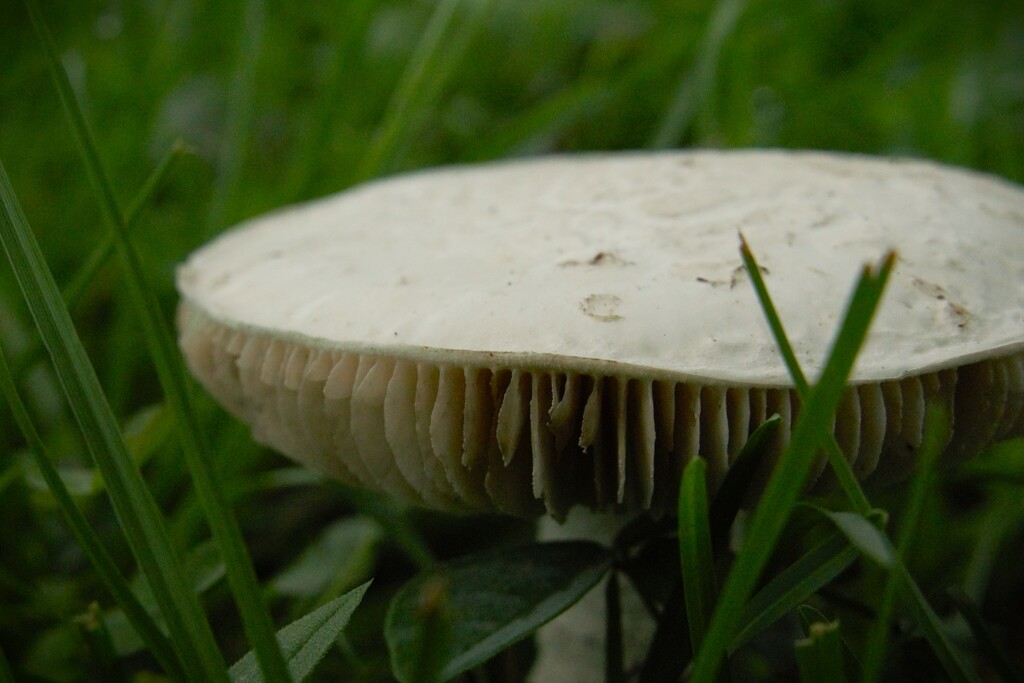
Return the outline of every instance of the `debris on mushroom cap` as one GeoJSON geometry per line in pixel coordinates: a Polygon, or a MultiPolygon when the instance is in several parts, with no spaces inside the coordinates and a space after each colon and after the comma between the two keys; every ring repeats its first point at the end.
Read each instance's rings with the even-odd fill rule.
{"type": "Polygon", "coordinates": [[[900,258],[834,424],[836,437],[861,478],[899,476],[920,443],[925,399],[937,396],[953,410],[950,451],[969,452],[997,437],[1024,432],[1024,190],[1001,180],[929,163],[821,153],[707,152],[568,156],[421,172],[366,184],[339,195],[252,220],[198,251],[179,269],[181,344],[193,372],[227,407],[251,425],[256,438],[343,481],[384,491],[433,508],[563,515],[575,503],[598,508],[663,510],[672,500],[683,464],[699,453],[720,478],[754,427],[775,412],[783,417],[779,449],[800,406],[737,254],[737,230],[748,235],[803,368],[812,377],[822,364],[858,268],[892,246],[900,258]]]}

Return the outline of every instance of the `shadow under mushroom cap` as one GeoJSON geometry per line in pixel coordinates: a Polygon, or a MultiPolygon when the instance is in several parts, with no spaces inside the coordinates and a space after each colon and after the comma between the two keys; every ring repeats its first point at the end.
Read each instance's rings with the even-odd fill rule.
{"type": "Polygon", "coordinates": [[[721,477],[751,430],[776,411],[788,427],[799,405],[738,256],[736,231],[743,230],[756,253],[799,359],[810,376],[820,367],[860,265],[895,247],[901,257],[836,421],[835,433],[860,477],[898,476],[919,443],[925,398],[940,397],[954,410],[953,450],[966,452],[1024,426],[1024,191],[994,178],[926,163],[819,153],[767,152],[697,152],[572,156],[420,172],[364,185],[336,196],[255,219],[195,253],[180,269],[182,347],[195,374],[227,407],[251,424],[258,439],[348,482],[382,490],[437,509],[564,513],[571,506],[662,509],[671,502],[683,463],[698,453],[709,459],[711,475],[721,477]]]}

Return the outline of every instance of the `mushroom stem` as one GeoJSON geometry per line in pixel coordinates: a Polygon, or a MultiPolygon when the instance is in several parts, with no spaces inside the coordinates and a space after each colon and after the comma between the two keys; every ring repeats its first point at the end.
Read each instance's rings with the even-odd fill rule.
{"type": "MultiPolygon", "coordinates": [[[[606,619],[607,609],[604,589],[611,577],[606,577],[575,605],[540,630],[537,635],[537,658],[529,679],[534,683],[558,681],[567,683],[601,681],[605,679],[606,637],[606,619]]],[[[620,595],[623,643],[623,667],[626,674],[624,681],[634,681],[654,633],[655,623],[632,584],[620,576],[620,595]]],[[[546,517],[539,520],[537,536],[539,541],[587,540],[609,545],[622,527],[632,520],[633,515],[598,513],[579,507],[572,510],[564,524],[546,517]]]]}

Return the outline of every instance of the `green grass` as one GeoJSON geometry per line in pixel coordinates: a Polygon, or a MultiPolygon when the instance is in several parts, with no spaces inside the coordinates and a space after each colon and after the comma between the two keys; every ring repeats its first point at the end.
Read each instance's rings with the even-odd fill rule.
{"type": "MultiPolygon", "coordinates": [[[[129,680],[140,672],[163,672],[173,679],[221,680],[262,669],[311,673],[309,680],[387,681],[392,679],[384,617],[392,597],[419,571],[445,572],[454,558],[484,558],[495,543],[529,539],[530,525],[498,520],[452,519],[385,501],[320,479],[253,445],[247,432],[197,391],[182,373],[171,332],[174,266],[192,249],[237,220],[399,170],[554,151],[686,146],[821,147],[886,155],[909,154],[976,168],[1024,182],[1024,12],[1012,3],[915,3],[911,7],[879,0],[569,2],[568,0],[349,1],[335,7],[246,1],[39,4],[61,68],[53,63],[21,3],[8,3],[0,22],[0,681],[129,680]]],[[[672,586],[642,585],[678,644],[654,649],[645,671],[682,671],[692,644],[696,679],[819,678],[839,658],[850,680],[967,679],[1020,674],[1024,577],[1016,560],[1024,549],[1020,440],[962,468],[927,468],[905,485],[865,492],[847,469],[832,440],[823,441],[840,491],[830,498],[798,503],[793,482],[799,481],[830,401],[797,432],[808,445],[773,485],[789,493],[745,520],[748,540],[736,557],[723,540],[731,504],[716,501],[682,511],[685,528],[698,530],[665,559],[664,576],[674,577],[680,551],[688,573],[673,602],[672,586]]],[[[484,648],[459,634],[443,636],[430,656],[453,649],[463,658],[452,663],[425,655],[423,671],[470,671],[472,681],[516,680],[531,652],[523,630],[506,625],[484,648]],[[520,643],[488,664],[500,644],[520,643]]],[[[608,570],[606,554],[560,576],[540,549],[526,565],[556,586],[581,586],[608,570]]],[[[811,386],[789,362],[799,392],[831,400],[841,388],[843,372],[811,386]]],[[[523,597],[539,621],[569,589],[523,597]]],[[[852,361],[857,334],[840,337],[844,362],[852,361]]],[[[459,559],[454,566],[487,584],[473,560],[459,559]]],[[[448,586],[446,608],[458,610],[460,594],[448,586]]],[[[688,471],[690,489],[702,490],[698,471],[688,471]]],[[[621,653],[608,657],[611,680],[621,653]]]]}

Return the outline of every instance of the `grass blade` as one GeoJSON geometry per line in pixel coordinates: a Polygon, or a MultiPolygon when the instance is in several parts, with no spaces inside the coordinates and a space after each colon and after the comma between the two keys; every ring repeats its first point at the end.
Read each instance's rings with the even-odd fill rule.
{"type": "Polygon", "coordinates": [[[251,125],[257,61],[259,57],[265,21],[264,0],[247,0],[243,9],[241,34],[236,54],[236,62],[228,95],[225,129],[218,152],[214,194],[207,222],[207,232],[210,236],[223,228],[224,217],[236,190],[247,147],[246,142],[251,125]]]}
{"type": "Polygon", "coordinates": [[[746,0],[718,0],[714,6],[694,64],[677,86],[670,105],[649,144],[650,148],[665,148],[677,145],[695,118],[701,105],[712,91],[716,78],[717,65],[722,46],[735,27],[745,7],[746,0]]]}
{"type": "Polygon", "coordinates": [[[929,643],[939,662],[951,680],[957,683],[964,682],[979,682],[979,678],[963,661],[946,636],[941,622],[913,579],[902,560],[898,559],[894,568],[906,601],[910,604],[913,618],[929,643]]]}
{"type": "Polygon", "coordinates": [[[976,604],[962,589],[954,587],[947,592],[957,610],[964,618],[981,650],[986,656],[992,667],[1004,681],[1024,681],[1024,669],[1012,659],[996,641],[996,637],[985,622],[976,604]]]}
{"type": "MultiPolygon", "coordinates": [[[[93,280],[99,270],[107,261],[114,252],[115,244],[113,234],[104,235],[62,291],[69,308],[75,308],[86,288],[93,280]]],[[[124,219],[126,227],[131,226],[177,162],[187,153],[187,148],[181,140],[174,143],[145,181],[125,212],[124,219]]]]}
{"type": "MultiPolygon", "coordinates": [[[[812,625],[817,622],[827,623],[831,621],[827,616],[812,606],[807,604],[803,604],[798,607],[797,611],[798,617],[805,633],[809,633],[812,625]]],[[[847,678],[859,678],[860,670],[860,661],[848,642],[845,638],[841,638],[844,661],[848,666],[843,670],[847,673],[847,678]]]]}
{"type": "Polygon", "coordinates": [[[623,88],[608,83],[606,79],[589,80],[581,80],[547,98],[504,125],[497,127],[468,152],[467,159],[471,161],[487,161],[520,154],[535,141],[552,138],[584,116],[601,112],[612,102],[623,88]]]}
{"type": "MultiPolygon", "coordinates": [[[[75,309],[86,289],[113,253],[114,249],[114,240],[112,235],[108,233],[101,238],[99,242],[88,255],[67,284],[62,290],[62,295],[69,309],[75,309]]],[[[142,188],[136,195],[125,214],[125,226],[130,226],[180,158],[185,155],[187,148],[179,139],[170,149],[144,183],[142,188]]],[[[43,345],[36,337],[29,348],[25,350],[15,362],[13,374],[19,381],[24,377],[24,373],[36,363],[43,352],[43,345]]]]}
{"type": "Polygon", "coordinates": [[[812,389],[795,426],[790,444],[781,457],[775,472],[769,481],[761,502],[753,514],[745,546],[738,555],[724,586],[703,646],[697,654],[691,681],[711,683],[719,670],[727,647],[738,627],[738,616],[765,566],[803,488],[816,451],[825,439],[829,425],[846,385],[846,381],[876,309],[895,258],[894,253],[888,253],[877,269],[865,268],[855,289],[820,380],[812,389]]]}
{"type": "Polygon", "coordinates": [[[89,559],[101,580],[122,609],[130,622],[169,677],[173,679],[184,679],[184,671],[170,643],[151,618],[137,598],[87,519],[78,508],[54,465],[14,383],[4,354],[0,349],[0,390],[4,395],[31,451],[38,465],[39,470],[79,546],[89,559]]]}
{"type": "Polygon", "coordinates": [[[706,462],[701,458],[693,458],[684,469],[678,501],[678,530],[680,561],[684,591],[684,600],[693,651],[698,652],[703,641],[712,613],[717,591],[711,541],[706,480],[706,462]]]}
{"type": "Polygon", "coordinates": [[[835,531],[780,573],[752,597],[745,607],[740,622],[743,626],[729,645],[729,652],[733,652],[744,645],[748,640],[772,624],[832,580],[853,563],[857,556],[857,550],[849,544],[841,533],[835,531]]]}
{"type": "MultiPolygon", "coordinates": [[[[905,595],[912,603],[912,607],[931,646],[948,672],[956,672],[955,680],[972,679],[971,675],[965,667],[942,632],[941,624],[901,560],[897,557],[894,574],[898,577],[905,595]]],[[[740,251],[749,276],[754,286],[777,343],[802,400],[810,400],[806,392],[808,386],[762,278],[760,269],[744,237],[740,235],[740,251]]],[[[824,442],[832,469],[855,510],[866,517],[872,514],[872,508],[849,465],[842,455],[834,436],[830,434],[824,442]]]]}
{"type": "MultiPolygon", "coordinates": [[[[358,61],[377,10],[376,2],[342,2],[332,13],[332,42],[334,54],[324,75],[325,86],[320,90],[311,122],[297,141],[294,153],[286,165],[292,170],[287,185],[281,196],[289,199],[308,196],[318,189],[317,182],[325,176],[330,177],[326,167],[337,164],[333,157],[325,159],[321,152],[331,147],[331,133],[351,102],[347,92],[355,87],[352,65],[358,61]]],[[[338,188],[328,185],[332,190],[338,188]]]]}
{"type": "Polygon", "coordinates": [[[174,339],[163,316],[155,288],[150,285],[111,184],[105,173],[96,147],[57,55],[52,40],[34,0],[25,0],[34,26],[45,51],[52,76],[84,158],[87,172],[97,194],[125,274],[126,292],[140,322],[168,404],[175,414],[182,449],[201,505],[226,565],[228,580],[236,601],[245,631],[267,676],[274,681],[289,681],[288,670],[274,636],[273,623],[263,599],[256,575],[236,521],[213,474],[197,419],[189,394],[188,385],[174,339]]]}
{"type": "MultiPolygon", "coordinates": [[[[811,388],[802,370],[786,334],[784,327],[768,291],[755,257],[743,235],[740,234],[740,252],[749,278],[754,288],[778,348],[789,372],[801,401],[806,402],[811,388]]],[[[841,452],[834,435],[830,432],[824,444],[830,465],[842,489],[856,511],[866,516],[871,512],[872,508],[849,463],[841,452]]]]}
{"type": "Polygon", "coordinates": [[[4,211],[0,227],[0,238],[27,305],[52,359],[55,371],[78,423],[93,461],[104,477],[114,510],[143,573],[152,587],[171,634],[172,641],[189,676],[214,681],[225,679],[224,665],[209,626],[185,579],[161,514],[125,447],[118,426],[54,281],[14,194],[5,169],[0,162],[0,198],[4,211]]]}
{"type": "Polygon", "coordinates": [[[804,683],[845,683],[847,679],[844,669],[842,644],[838,622],[815,622],[810,626],[807,638],[796,641],[795,645],[796,657],[800,673],[800,680],[804,683]]]}
{"type": "Polygon", "coordinates": [[[431,108],[447,82],[447,76],[455,71],[455,64],[463,55],[465,49],[488,15],[492,0],[474,0],[470,3],[459,0],[439,0],[387,106],[386,113],[357,170],[355,182],[372,178],[388,171],[393,157],[404,137],[408,138],[417,128],[416,119],[431,108]],[[469,15],[457,22],[457,11],[461,5],[469,5],[469,15]]]}
{"type": "Polygon", "coordinates": [[[1012,487],[1000,487],[993,491],[990,506],[985,512],[966,566],[962,585],[968,596],[979,603],[984,597],[997,561],[1007,543],[1016,538],[1024,518],[1024,496],[1020,496],[1020,490],[1012,487]]]}
{"type": "Polygon", "coordinates": [[[106,683],[129,683],[129,679],[125,670],[121,665],[118,655],[113,646],[112,640],[103,618],[103,614],[98,604],[94,602],[89,604],[86,611],[72,618],[80,636],[90,654],[98,675],[106,683]]]}
{"type": "Polygon", "coordinates": [[[894,608],[897,592],[900,588],[912,598],[921,597],[916,607],[925,618],[920,626],[951,680],[958,681],[971,680],[974,676],[957,654],[945,636],[938,620],[915,585],[910,585],[911,579],[902,559],[907,556],[923,510],[925,498],[930,489],[937,460],[943,449],[944,436],[948,431],[949,416],[947,411],[935,404],[929,404],[926,415],[924,439],[920,450],[919,469],[912,481],[903,521],[896,545],[895,558],[897,565],[889,572],[883,590],[881,604],[864,658],[862,680],[866,683],[877,681],[880,677],[888,641],[890,617],[894,608]]]}
{"type": "Polygon", "coordinates": [[[0,683],[16,683],[12,671],[2,648],[0,648],[0,683]]]}

